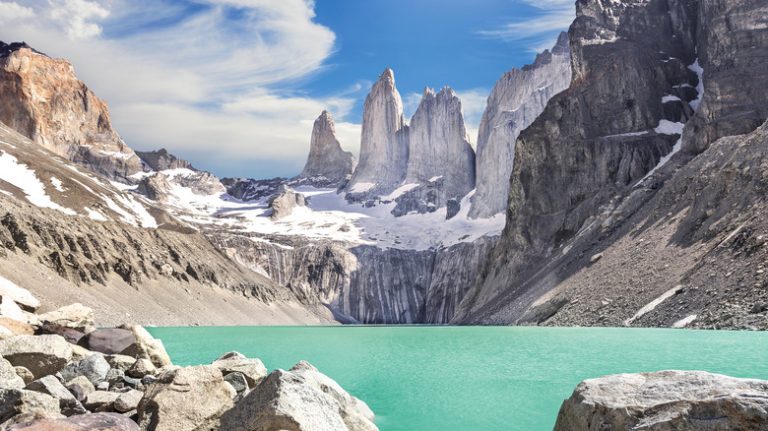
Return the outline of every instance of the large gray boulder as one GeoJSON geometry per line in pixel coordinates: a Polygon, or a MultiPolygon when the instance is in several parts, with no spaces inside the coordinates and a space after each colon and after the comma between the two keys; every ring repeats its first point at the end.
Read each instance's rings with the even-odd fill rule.
{"type": "Polygon", "coordinates": [[[197,366],[176,369],[160,374],[156,382],[149,385],[138,407],[138,422],[143,430],[152,431],[200,431],[214,429],[229,429],[225,427],[219,428],[219,418],[233,406],[234,391],[230,385],[223,380],[221,371],[212,366],[197,366]]]}
{"type": "Polygon", "coordinates": [[[93,351],[111,355],[118,354],[132,357],[149,359],[157,368],[172,364],[161,340],[155,339],[146,329],[139,325],[124,325],[118,328],[108,328],[96,330],[86,335],[78,344],[93,351]]]}
{"type": "Polygon", "coordinates": [[[251,388],[257,386],[268,374],[266,368],[261,360],[253,358],[248,358],[236,352],[231,352],[224,355],[211,364],[220,370],[224,376],[234,373],[242,373],[251,388]]]}
{"type": "Polygon", "coordinates": [[[768,430],[768,381],[741,379],[699,371],[662,371],[653,373],[621,374],[586,380],[579,384],[570,398],[562,404],[554,431],[641,430],[657,431],[688,430],[724,431],[729,430],[768,430]]]}
{"type": "Polygon", "coordinates": [[[374,431],[378,430],[373,421],[374,415],[365,403],[350,395],[334,381],[321,373],[311,365],[302,361],[289,371],[277,370],[272,373],[256,388],[249,393],[232,409],[223,415],[220,428],[232,431],[254,431],[275,430],[298,431],[374,431]]]}
{"type": "Polygon", "coordinates": [[[302,172],[296,179],[302,183],[306,183],[319,187],[336,187],[345,183],[354,170],[356,163],[354,156],[350,153],[343,150],[335,134],[335,124],[330,113],[324,110],[314,122],[308,158],[302,172]]]}
{"type": "Polygon", "coordinates": [[[59,411],[59,402],[54,398],[46,394],[28,390],[20,389],[12,389],[0,388],[0,429],[4,429],[13,424],[26,422],[42,418],[58,418],[62,417],[59,411]]]}
{"type": "Polygon", "coordinates": [[[9,361],[12,365],[26,367],[37,378],[56,373],[66,365],[72,357],[72,348],[62,336],[54,335],[26,336],[22,335],[0,340],[0,355],[9,361]]]}
{"type": "Polygon", "coordinates": [[[62,307],[56,310],[43,314],[38,317],[41,324],[55,325],[61,327],[73,329],[83,332],[89,332],[95,329],[95,318],[93,309],[77,302],[70,305],[62,307]]]}
{"type": "Polygon", "coordinates": [[[97,385],[105,380],[106,376],[110,369],[110,365],[102,354],[94,354],[79,361],[68,364],[65,368],[61,370],[61,374],[64,381],[68,382],[79,376],[85,376],[93,385],[97,385]]]}

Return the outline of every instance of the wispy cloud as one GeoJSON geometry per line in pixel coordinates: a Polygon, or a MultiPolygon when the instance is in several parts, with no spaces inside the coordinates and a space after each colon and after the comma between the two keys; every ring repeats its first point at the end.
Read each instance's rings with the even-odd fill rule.
{"type": "Polygon", "coordinates": [[[528,41],[531,51],[539,52],[554,45],[558,33],[567,29],[575,18],[575,0],[518,0],[536,9],[540,12],[527,19],[508,23],[498,28],[477,31],[479,35],[486,37],[509,41],[528,41]]]}
{"type": "MultiPolygon", "coordinates": [[[[367,84],[325,97],[310,97],[297,92],[300,83],[323,69],[328,58],[334,51],[335,33],[315,21],[314,2],[309,0],[193,0],[186,8],[167,0],[17,0],[13,2],[0,0],[0,41],[24,40],[34,47],[53,56],[66,58],[74,63],[79,77],[110,104],[114,124],[129,144],[142,149],[163,146],[182,155],[189,151],[214,154],[220,161],[231,160],[242,164],[244,160],[274,158],[277,165],[287,165],[306,156],[313,119],[324,109],[330,109],[338,120],[342,142],[349,148],[358,148],[360,127],[344,121],[360,91],[367,91],[367,84]]],[[[273,174],[254,171],[236,173],[258,176],[273,174]]],[[[206,160],[194,161],[205,168],[206,160]]]]}

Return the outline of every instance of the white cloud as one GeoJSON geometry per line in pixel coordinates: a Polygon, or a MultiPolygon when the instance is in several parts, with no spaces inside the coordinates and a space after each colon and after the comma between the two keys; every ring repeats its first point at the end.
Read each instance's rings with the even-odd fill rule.
{"type": "Polygon", "coordinates": [[[293,88],[303,80],[322,70],[327,59],[334,51],[335,35],[330,29],[315,22],[314,2],[306,0],[196,0],[194,12],[184,9],[179,3],[163,0],[22,0],[10,2],[0,0],[0,22],[9,19],[0,29],[0,41],[24,40],[37,49],[53,56],[66,58],[72,62],[80,78],[109,103],[113,122],[128,144],[140,149],[149,149],[163,146],[183,157],[186,152],[216,152],[217,158],[238,161],[274,158],[276,165],[288,165],[307,156],[312,122],[323,109],[329,109],[336,118],[340,139],[345,147],[356,151],[359,145],[359,126],[345,121],[355,101],[370,85],[360,83],[335,95],[320,98],[297,94],[293,88]]]}
{"type": "Polygon", "coordinates": [[[531,45],[529,49],[535,52],[539,52],[552,47],[556,41],[557,33],[568,29],[575,17],[575,2],[571,0],[518,0],[521,2],[540,10],[542,12],[529,19],[509,23],[499,28],[487,30],[482,30],[477,33],[482,36],[509,41],[528,41],[531,45]]]}
{"type": "Polygon", "coordinates": [[[34,12],[31,8],[19,5],[18,3],[12,2],[0,2],[0,23],[9,23],[16,20],[30,18],[34,16],[34,12]]]}

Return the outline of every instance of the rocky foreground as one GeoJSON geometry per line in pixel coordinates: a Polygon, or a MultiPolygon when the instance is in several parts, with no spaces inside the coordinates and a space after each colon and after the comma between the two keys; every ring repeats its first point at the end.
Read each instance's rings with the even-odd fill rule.
{"type": "Polygon", "coordinates": [[[80,304],[75,304],[42,314],[34,314],[40,303],[27,291],[4,291],[0,308],[0,430],[16,431],[73,430],[134,431],[142,430],[169,431],[237,430],[248,431],[286,430],[292,431],[375,431],[374,415],[365,403],[350,395],[334,381],[303,360],[288,371],[277,369],[270,374],[259,359],[248,358],[237,352],[226,353],[208,365],[184,367],[173,365],[161,341],[153,338],[141,325],[99,329],[95,327],[93,310],[80,304]]]}

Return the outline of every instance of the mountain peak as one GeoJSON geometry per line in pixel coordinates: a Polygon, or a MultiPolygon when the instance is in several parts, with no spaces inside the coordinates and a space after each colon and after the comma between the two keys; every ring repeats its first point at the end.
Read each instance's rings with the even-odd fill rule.
{"type": "Polygon", "coordinates": [[[0,40],[0,58],[6,57],[16,51],[23,49],[29,49],[34,52],[39,54],[46,55],[36,50],[23,41],[21,42],[16,42],[6,43],[0,40]]]}

